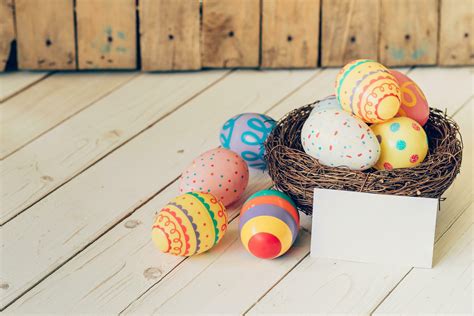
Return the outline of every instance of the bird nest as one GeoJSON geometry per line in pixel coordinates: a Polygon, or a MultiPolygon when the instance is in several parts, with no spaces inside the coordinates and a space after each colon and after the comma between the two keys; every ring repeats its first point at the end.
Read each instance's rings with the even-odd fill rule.
{"type": "Polygon", "coordinates": [[[424,127],[429,140],[429,153],[423,162],[415,167],[387,171],[383,170],[370,169],[363,171],[351,170],[344,167],[330,167],[320,164],[317,159],[305,153],[301,143],[301,130],[313,107],[320,101],[315,102],[292,111],[280,120],[265,142],[265,155],[268,166],[269,173],[274,182],[275,187],[291,196],[301,211],[308,215],[312,213],[313,195],[314,188],[318,188],[419,197],[439,198],[453,182],[460,169],[462,158],[463,143],[457,123],[440,110],[431,108],[429,120],[424,127]]]}

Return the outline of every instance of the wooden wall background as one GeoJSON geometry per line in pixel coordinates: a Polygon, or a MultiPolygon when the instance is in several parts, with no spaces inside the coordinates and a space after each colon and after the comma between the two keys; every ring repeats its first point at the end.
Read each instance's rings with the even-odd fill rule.
{"type": "Polygon", "coordinates": [[[0,0],[0,70],[4,70],[7,64],[17,64],[19,69],[47,70],[104,69],[140,69],[148,71],[195,70],[203,68],[306,68],[321,66],[340,66],[353,59],[362,58],[376,59],[389,66],[426,65],[474,65],[474,42],[473,35],[474,0],[202,0],[0,0]]]}

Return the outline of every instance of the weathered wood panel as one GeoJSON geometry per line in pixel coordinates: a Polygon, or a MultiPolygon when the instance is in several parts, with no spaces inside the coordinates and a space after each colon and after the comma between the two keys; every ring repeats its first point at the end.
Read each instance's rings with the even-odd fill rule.
{"type": "Polygon", "coordinates": [[[147,71],[158,70],[193,70],[201,68],[200,38],[200,7],[199,0],[141,0],[139,5],[140,19],[140,36],[142,69],[147,71]]]}
{"type": "MultiPolygon", "coordinates": [[[[143,74],[131,80],[117,90],[97,101],[93,106],[82,111],[47,134],[29,144],[4,160],[0,166],[2,180],[10,184],[2,189],[2,207],[0,213],[0,225],[4,223],[91,165],[111,151],[139,133],[155,122],[193,97],[227,73],[218,71],[192,75],[182,74],[171,74],[161,75],[143,74]]],[[[66,114],[71,114],[70,107],[78,108],[78,103],[84,103],[84,98],[89,98],[92,93],[97,93],[96,88],[110,93],[110,84],[127,78],[118,74],[107,80],[103,78],[91,79],[93,87],[87,87],[88,84],[68,77],[57,80],[64,86],[48,98],[38,93],[28,98],[43,97],[44,101],[37,105],[25,104],[32,108],[29,118],[39,112],[38,107],[44,107],[43,111],[52,112],[59,107],[58,113],[47,113],[54,118],[66,114]],[[79,96],[69,91],[74,97],[68,107],[61,106],[68,88],[76,85],[85,85],[86,91],[78,90],[79,96]],[[104,83],[98,85],[97,80],[104,83]]],[[[38,133],[38,125],[45,125],[45,120],[50,118],[45,117],[33,126],[38,133]]],[[[100,74],[91,74],[96,78],[100,74]]],[[[24,119],[27,114],[19,117],[24,119]]],[[[104,95],[94,97],[98,99],[104,95]]]]}
{"type": "Polygon", "coordinates": [[[202,63],[203,67],[225,68],[238,67],[258,67],[259,63],[260,29],[260,0],[204,0],[202,10],[202,63]]]}
{"type": "Polygon", "coordinates": [[[112,69],[131,69],[136,68],[137,63],[136,30],[137,26],[136,15],[136,0],[76,0],[78,63],[79,69],[95,69],[99,68],[112,69]]]}
{"type": "Polygon", "coordinates": [[[49,72],[40,72],[14,71],[16,72],[11,71],[0,75],[0,103],[4,102],[8,99],[20,93],[24,90],[30,87],[44,78],[48,76],[49,72]]]}
{"type": "Polygon", "coordinates": [[[0,63],[0,71],[4,71],[9,57],[11,49],[11,45],[15,38],[14,18],[13,11],[13,0],[0,0],[0,63]]]}
{"type": "Polygon", "coordinates": [[[441,0],[440,16],[439,55],[439,65],[474,65],[474,2],[471,0],[441,0]]]}
{"type": "MultiPolygon", "coordinates": [[[[33,140],[59,124],[120,86],[132,78],[135,74],[127,73],[117,74],[112,76],[108,73],[103,72],[99,73],[59,73],[51,76],[40,83],[28,89],[18,96],[7,101],[0,107],[0,125],[2,129],[0,136],[0,156],[2,160],[33,140]]],[[[0,213],[0,224],[3,223],[3,215],[7,210],[8,203],[6,194],[10,189],[2,189],[2,209],[0,213]]],[[[10,182],[11,189],[14,182],[10,182]]],[[[36,160],[39,156],[33,155],[36,160]]]]}
{"type": "Polygon", "coordinates": [[[380,59],[382,63],[391,66],[416,65],[423,65],[436,64],[438,41],[438,0],[381,0],[380,17],[380,39],[379,43],[380,59]]]}
{"type": "Polygon", "coordinates": [[[15,0],[16,25],[18,57],[19,69],[76,69],[75,33],[74,28],[74,15],[73,0],[15,0]]]}
{"type": "Polygon", "coordinates": [[[262,57],[261,66],[264,68],[297,68],[316,67],[318,59],[319,27],[319,20],[320,0],[296,0],[292,1],[280,0],[262,0],[262,36],[261,51],[262,57]]]}
{"type": "Polygon", "coordinates": [[[322,0],[322,7],[321,61],[322,66],[340,66],[355,59],[366,58],[378,60],[379,11],[379,0],[322,0]]]}

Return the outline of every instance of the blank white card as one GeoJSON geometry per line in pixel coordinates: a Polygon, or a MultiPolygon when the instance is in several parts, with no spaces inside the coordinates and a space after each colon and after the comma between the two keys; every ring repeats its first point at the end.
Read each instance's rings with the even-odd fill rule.
{"type": "Polygon", "coordinates": [[[438,204],[438,199],[429,198],[411,197],[333,190],[315,189],[314,193],[311,247],[311,256],[365,262],[381,263],[428,268],[432,267],[433,250],[438,204]]]}

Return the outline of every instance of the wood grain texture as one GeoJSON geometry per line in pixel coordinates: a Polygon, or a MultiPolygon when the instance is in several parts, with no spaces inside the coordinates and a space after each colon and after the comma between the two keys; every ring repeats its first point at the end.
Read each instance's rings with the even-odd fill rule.
{"type": "Polygon", "coordinates": [[[367,58],[377,60],[378,58],[379,14],[379,0],[322,0],[322,7],[321,61],[322,66],[341,66],[355,59],[367,58]]]}
{"type": "Polygon", "coordinates": [[[49,72],[38,72],[16,71],[14,72],[8,72],[0,74],[0,104],[2,104],[8,99],[20,93],[43,79],[48,76],[49,72]]]}
{"type": "Polygon", "coordinates": [[[10,55],[11,47],[12,42],[15,40],[14,12],[14,7],[13,0],[0,0],[0,63],[0,72],[5,70],[8,59],[10,55]]]}
{"type": "MultiPolygon", "coordinates": [[[[0,159],[3,159],[36,138],[102,97],[132,78],[134,74],[117,74],[113,76],[106,73],[83,73],[79,74],[67,73],[53,75],[14,98],[7,101],[0,108],[0,123],[2,130],[0,137],[0,159]]],[[[6,211],[3,204],[1,214],[6,211]]]]}
{"type": "Polygon", "coordinates": [[[441,65],[474,65],[474,4],[472,0],[441,0],[440,16],[439,45],[439,59],[438,63],[441,65]]]}
{"type": "Polygon", "coordinates": [[[168,275],[160,282],[131,305],[123,314],[128,315],[164,315],[176,313],[183,315],[187,314],[216,315],[228,314],[230,309],[236,315],[242,315],[254,303],[255,299],[261,296],[290,269],[298,263],[306,254],[308,250],[310,235],[305,231],[300,231],[298,238],[285,256],[276,260],[261,260],[250,255],[242,245],[238,227],[238,221],[235,220],[229,224],[226,238],[203,258],[190,258],[168,275]],[[196,304],[189,304],[190,296],[194,297],[196,304]]]}
{"type": "Polygon", "coordinates": [[[438,0],[381,0],[380,7],[380,28],[379,57],[381,62],[388,66],[421,65],[425,65],[436,64],[438,43],[438,0]]]}
{"type": "MultiPolygon", "coordinates": [[[[186,258],[173,256],[157,251],[149,236],[149,228],[156,212],[174,198],[179,190],[177,181],[155,197],[129,217],[123,221],[95,243],[88,250],[72,260],[7,310],[13,313],[27,313],[31,312],[54,313],[66,313],[70,314],[85,313],[101,314],[108,313],[117,314],[124,309],[139,296],[183,262],[186,258]],[[48,304],[49,298],[55,298],[55,304],[48,304]],[[65,288],[74,289],[71,291],[64,291],[65,288]]],[[[270,182],[268,175],[256,172],[251,176],[248,188],[244,194],[244,198],[227,209],[229,215],[233,217],[237,216],[244,200],[253,192],[269,186],[270,182]]],[[[211,252],[207,252],[199,257],[208,257],[211,252]]]]}
{"type": "Polygon", "coordinates": [[[200,35],[200,7],[199,0],[141,0],[139,9],[140,15],[140,34],[141,56],[142,69],[147,71],[160,70],[195,70],[201,68],[200,35]]]}
{"type": "MultiPolygon", "coordinates": [[[[53,311],[117,313],[123,309],[133,300],[143,293],[181,263],[185,259],[159,253],[152,244],[148,232],[149,223],[153,217],[153,213],[176,195],[178,185],[175,183],[155,197],[116,227],[95,243],[90,250],[82,253],[68,263],[50,278],[11,306],[9,310],[17,312],[38,311],[46,312],[53,311]],[[48,297],[58,296],[62,297],[54,305],[46,304],[48,297]],[[69,288],[72,284],[76,284],[73,291],[62,291],[65,287],[69,288]]],[[[243,197],[236,203],[228,208],[229,218],[235,218],[238,214],[242,204],[251,193],[270,186],[270,181],[268,175],[251,169],[251,175],[249,184],[243,197]]],[[[254,85],[261,81],[263,93],[261,97],[268,96],[272,85],[268,86],[263,82],[269,80],[281,87],[282,81],[274,81],[270,78],[277,74],[268,73],[254,85]]],[[[234,79],[226,88],[217,94],[222,95],[240,95],[244,90],[234,91],[230,90],[240,80],[234,79]]],[[[214,145],[218,143],[211,126],[204,142],[214,145]]],[[[256,107],[260,101],[254,90],[249,96],[243,98],[254,104],[251,108],[256,107]]],[[[212,99],[208,99],[209,95],[203,100],[199,101],[193,106],[204,106],[206,100],[210,102],[219,96],[212,94],[212,99]]],[[[245,74],[237,74],[243,82],[251,79],[245,74]]],[[[177,122],[174,118],[171,122],[159,122],[170,127],[177,122]]],[[[258,109],[263,112],[270,107],[270,103],[258,109]]],[[[306,78],[314,72],[300,74],[306,78]]],[[[221,122],[213,121],[214,126],[219,126],[221,122]]],[[[235,112],[226,114],[231,116],[240,110],[236,108],[235,112]]],[[[210,252],[199,257],[209,256],[210,252]]],[[[178,114],[173,112],[170,118],[178,114]]],[[[173,142],[173,137],[168,140],[173,142]]],[[[287,78],[292,81],[291,77],[287,78]]]]}
{"type": "MultiPolygon", "coordinates": [[[[217,131],[222,122],[236,114],[248,111],[261,112],[273,105],[308,79],[313,71],[295,73],[290,71],[268,72],[240,71],[230,75],[182,107],[100,161],[2,227],[2,267],[0,279],[9,285],[8,289],[0,292],[0,299],[3,306],[14,300],[17,296],[57,268],[112,227],[121,219],[127,216],[176,178],[177,176],[194,157],[205,148],[215,147],[218,143],[217,131]],[[174,137],[162,137],[171,131],[174,137]],[[226,106],[219,106],[225,98],[226,106]]],[[[128,98],[140,96],[143,91],[135,90],[134,94],[129,94],[128,98]]],[[[148,114],[126,115],[124,119],[130,122],[131,118],[148,114]]],[[[89,141],[80,139],[78,145],[87,145],[89,141]]],[[[79,155],[84,152],[79,148],[79,155]]]]}
{"type": "Polygon", "coordinates": [[[261,55],[262,53],[261,67],[266,68],[302,68],[313,67],[317,66],[318,56],[319,30],[319,20],[320,0],[296,0],[292,1],[282,0],[262,0],[262,32],[261,55]]]}
{"type": "Polygon", "coordinates": [[[258,67],[259,63],[260,29],[260,0],[204,0],[202,7],[202,67],[222,68],[243,67],[258,67]]]}
{"type": "MultiPolygon", "coordinates": [[[[223,76],[225,72],[215,72],[191,75],[171,74],[159,76],[141,75],[122,86],[119,90],[113,92],[99,100],[91,107],[76,115],[42,137],[29,144],[3,161],[0,171],[3,180],[9,183],[2,191],[2,209],[0,213],[0,224],[5,222],[82,171],[112,150],[122,144],[171,111],[175,109],[223,76]],[[157,92],[156,86],[161,87],[157,92]]],[[[16,120],[30,118],[34,113],[37,118],[54,117],[71,110],[67,107],[62,106],[65,91],[78,85],[77,75],[60,77],[63,87],[62,92],[45,99],[50,102],[42,104],[43,110],[53,112],[60,107],[62,112],[39,116],[37,107],[32,113],[24,113],[16,120]]],[[[118,83],[121,76],[109,74],[91,80],[91,86],[87,87],[84,97],[104,91],[114,83],[118,83]]],[[[70,102],[77,108],[79,102],[83,104],[85,100],[70,92],[77,99],[76,103],[70,102]]]]}
{"type": "Polygon", "coordinates": [[[78,65],[79,69],[132,69],[136,68],[137,64],[136,30],[137,26],[136,15],[136,0],[76,0],[77,39],[78,59],[78,65]]]}
{"type": "Polygon", "coordinates": [[[74,22],[74,13],[73,0],[15,0],[16,25],[18,58],[18,64],[20,69],[59,69],[70,70],[76,68],[76,56],[74,22]]]}

